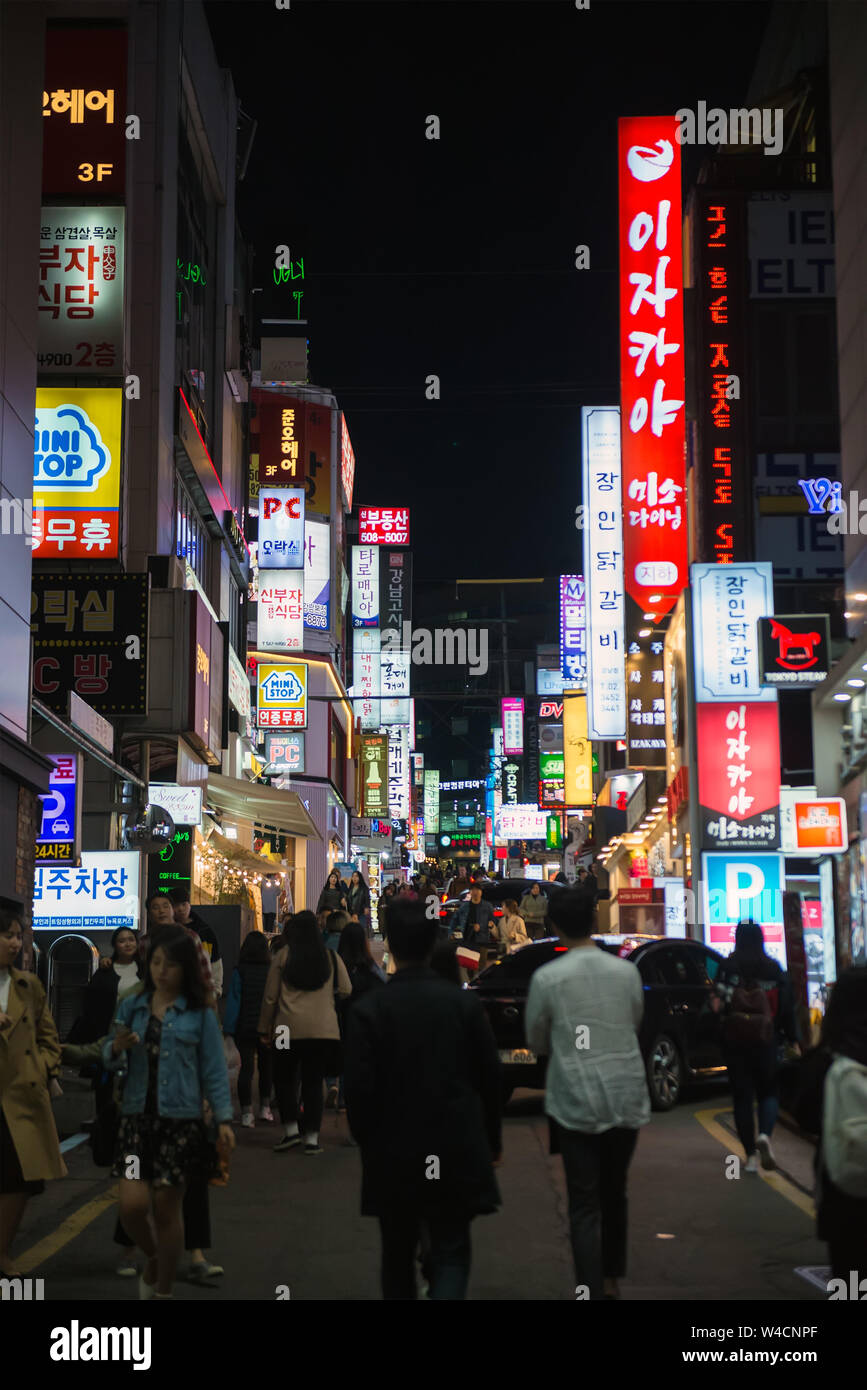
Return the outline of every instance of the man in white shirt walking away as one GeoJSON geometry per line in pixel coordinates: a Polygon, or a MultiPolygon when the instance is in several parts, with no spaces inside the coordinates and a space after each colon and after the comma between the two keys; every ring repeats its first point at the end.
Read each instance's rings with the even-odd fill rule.
{"type": "Polygon", "coordinates": [[[566,1178],[576,1283],[586,1299],[619,1298],[618,1280],[625,1274],[627,1237],[626,1175],[637,1141],[638,1129],[650,1121],[650,1103],[638,1036],[644,1009],[642,981],[636,966],[602,950],[592,938],[594,911],[592,894],[574,888],[551,896],[547,916],[568,952],[538,970],[532,977],[526,1012],[526,1043],[537,1055],[548,1055],[545,1109],[560,1143],[566,1178]]]}

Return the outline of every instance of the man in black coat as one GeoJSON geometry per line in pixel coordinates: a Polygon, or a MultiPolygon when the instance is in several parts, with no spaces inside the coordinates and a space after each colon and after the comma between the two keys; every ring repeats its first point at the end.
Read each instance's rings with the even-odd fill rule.
{"type": "Polygon", "coordinates": [[[349,1016],[345,1063],[345,1092],[349,1125],[362,1151],[362,1214],[379,1217],[381,1229],[383,1297],[388,1300],[416,1299],[415,1255],[424,1226],[430,1299],[459,1300],[466,1296],[471,1257],[470,1222],[474,1215],[493,1212],[502,1204],[493,1169],[501,1160],[500,1066],[494,1037],[478,999],[432,971],[427,963],[437,938],[437,921],[427,919],[424,903],[396,899],[387,909],[387,941],[397,969],[386,989],[375,990],[354,1004],[349,1016]]]}

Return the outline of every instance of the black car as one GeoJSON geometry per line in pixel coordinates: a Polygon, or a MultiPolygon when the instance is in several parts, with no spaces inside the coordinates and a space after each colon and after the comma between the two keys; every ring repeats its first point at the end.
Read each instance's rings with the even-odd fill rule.
{"type": "MultiPolygon", "coordinates": [[[[639,1037],[653,1109],[663,1111],[673,1108],[687,1082],[724,1075],[719,1018],[709,1005],[722,956],[697,941],[653,936],[609,936],[594,937],[599,947],[634,963],[640,971],[645,991],[645,1013],[639,1037]]],[[[567,950],[556,938],[548,938],[522,947],[481,972],[467,987],[475,991],[485,1008],[493,1028],[502,1063],[504,1104],[516,1086],[543,1088],[547,1061],[528,1050],[524,1030],[524,1013],[532,972],[567,950]]]]}
{"type": "MultiPolygon", "coordinates": [[[[502,880],[481,880],[478,885],[482,890],[482,899],[493,904],[495,921],[504,916],[504,903],[513,898],[519,905],[524,895],[530,891],[534,882],[538,883],[542,896],[547,897],[570,886],[546,881],[513,878],[502,880]]],[[[456,929],[454,919],[459,907],[469,897],[469,887],[458,897],[446,899],[441,903],[440,914],[441,927],[446,931],[451,932],[456,929]]]]}

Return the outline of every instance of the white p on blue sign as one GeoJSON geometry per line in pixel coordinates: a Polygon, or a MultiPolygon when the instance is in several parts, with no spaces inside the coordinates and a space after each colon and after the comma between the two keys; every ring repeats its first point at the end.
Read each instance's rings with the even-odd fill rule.
{"type": "Polygon", "coordinates": [[[783,922],[784,858],[781,854],[729,854],[711,852],[702,854],[705,937],[706,944],[726,955],[734,948],[736,927],[739,923],[751,921],[761,925],[767,952],[785,968],[786,960],[783,922]]]}

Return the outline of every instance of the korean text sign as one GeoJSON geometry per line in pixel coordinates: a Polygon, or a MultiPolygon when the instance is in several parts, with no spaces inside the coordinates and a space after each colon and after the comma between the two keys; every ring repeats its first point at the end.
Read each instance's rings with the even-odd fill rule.
{"type": "Polygon", "coordinates": [[[36,393],[33,505],[33,556],[39,559],[87,559],[98,561],[118,558],[119,533],[118,518],[121,464],[121,430],[122,390],[118,388],[39,388],[36,393]]]}
{"type": "Polygon", "coordinates": [[[560,577],[560,640],[562,676],[570,681],[586,681],[586,591],[584,577],[577,575],[565,575],[560,577]]]}
{"type": "Polygon", "coordinates": [[[36,863],[33,896],[33,929],[112,930],[121,927],[137,929],[139,916],[139,874],[140,856],[138,852],[82,852],[80,868],[36,863]]]}
{"type": "Polygon", "coordinates": [[[330,626],[330,589],[331,567],[330,528],[325,520],[307,520],[305,525],[304,584],[304,628],[328,633],[330,626]]]}
{"type": "Polygon", "coordinates": [[[571,807],[593,806],[592,763],[592,747],[588,738],[587,719],[587,701],[584,695],[564,696],[563,713],[565,804],[571,807]]]}
{"type": "Polygon", "coordinates": [[[501,700],[501,709],[504,745],[503,750],[505,755],[523,755],[524,742],[523,737],[524,703],[523,699],[519,697],[506,697],[501,700]]]}
{"type": "Polygon", "coordinates": [[[368,730],[378,729],[382,722],[380,710],[381,680],[381,668],[380,631],[359,629],[353,632],[353,682],[354,712],[361,720],[361,729],[368,730]]]}
{"type": "Polygon", "coordinates": [[[49,777],[49,792],[42,795],[42,820],[36,843],[35,855],[36,861],[50,861],[56,863],[71,863],[77,858],[77,842],[79,838],[80,801],[77,790],[80,784],[81,756],[74,753],[49,755],[54,765],[49,777]]]}
{"type": "Polygon", "coordinates": [[[125,196],[127,28],[59,27],[48,26],[46,33],[43,101],[43,192],[50,195],[107,193],[125,196]]]}
{"type": "Polygon", "coordinates": [[[620,410],[615,407],[586,407],[582,409],[582,441],[584,520],[584,567],[587,611],[586,628],[588,731],[592,739],[624,739],[626,732],[626,693],[623,570],[623,533],[620,410]]]}
{"type": "Polygon", "coordinates": [[[625,589],[643,610],[650,608],[659,616],[669,612],[687,581],[687,539],[685,493],[685,425],[683,275],[681,240],[681,154],[674,117],[639,117],[619,120],[620,337],[625,589]]]}
{"type": "Polygon", "coordinates": [[[260,569],[292,570],[304,568],[305,540],[305,494],[303,488],[276,488],[260,486],[259,499],[259,522],[258,561],[260,569]]]}
{"type": "Polygon", "coordinates": [[[262,570],[259,576],[257,613],[257,644],[259,649],[289,652],[302,651],[304,644],[304,603],[303,574],[297,570],[262,570]]]}
{"type": "Polygon", "coordinates": [[[351,607],[353,628],[380,627],[379,559],[376,547],[352,546],[352,603],[351,607]]]}
{"type": "Polygon", "coordinates": [[[37,361],[40,370],[61,373],[120,375],[123,370],[124,242],[124,209],[120,207],[43,207],[40,228],[37,361]]]}
{"type": "Polygon", "coordinates": [[[75,693],[102,715],[143,715],[147,713],[147,677],[149,578],[148,574],[100,574],[78,575],[34,572],[31,583],[31,630],[33,637],[33,691],[38,698],[54,709],[65,710],[68,692],[75,693]]]}
{"type": "Polygon", "coordinates": [[[779,809],[780,768],[779,705],[762,702],[699,703],[696,708],[699,774],[698,778],[702,845],[711,849],[778,849],[780,842],[779,809]]]}
{"type": "Polygon", "coordinates": [[[691,567],[696,700],[700,702],[735,699],[758,700],[777,700],[776,690],[762,686],[763,673],[760,669],[758,620],[773,613],[773,580],[771,563],[760,562],[747,564],[696,564],[691,567]]]}
{"type": "Polygon", "coordinates": [[[409,542],[409,510],[405,508],[362,507],[359,511],[359,540],[362,545],[392,545],[407,546],[409,542]]]}
{"type": "Polygon", "coordinates": [[[257,727],[276,729],[293,728],[304,729],[307,723],[307,693],[308,671],[306,663],[260,663],[257,669],[257,727]]]}
{"type": "Polygon", "coordinates": [[[705,943],[727,956],[734,948],[736,927],[741,922],[751,921],[761,922],[766,951],[786,969],[783,905],[784,875],[784,856],[773,853],[752,853],[746,854],[702,853],[702,869],[705,943]]]}
{"type": "Polygon", "coordinates": [[[389,735],[380,733],[361,734],[360,743],[360,768],[361,792],[360,801],[362,817],[386,817],[389,813],[389,735]]]}

